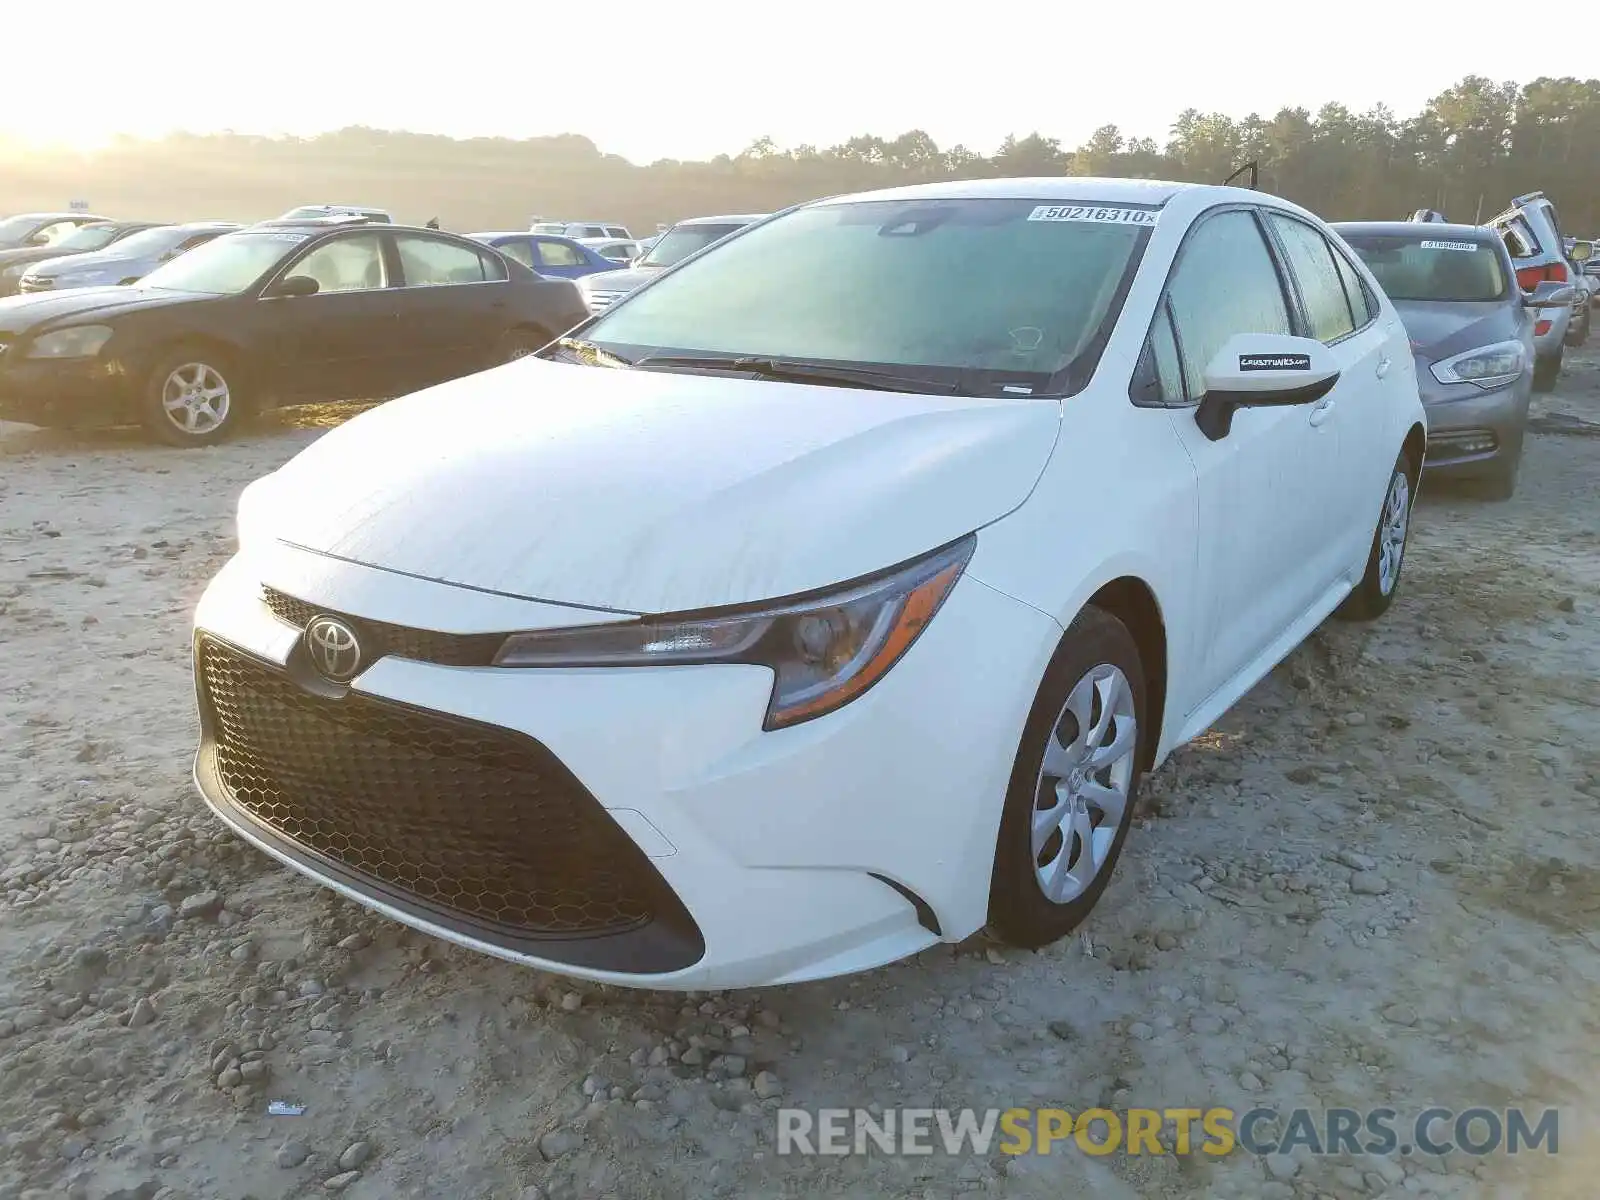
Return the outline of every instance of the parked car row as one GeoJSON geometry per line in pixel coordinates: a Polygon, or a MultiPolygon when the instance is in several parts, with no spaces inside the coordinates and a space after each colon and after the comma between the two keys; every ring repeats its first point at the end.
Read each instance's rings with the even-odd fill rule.
{"type": "MultiPolygon", "coordinates": [[[[293,367],[262,360],[299,344],[255,319],[252,305],[217,308],[244,327],[224,332],[186,306],[151,303],[150,292],[192,292],[189,270],[157,272],[133,296],[93,297],[96,312],[168,310],[181,321],[148,317],[94,349],[97,364],[111,348],[117,369],[93,377],[108,405],[84,405],[69,388],[42,406],[40,393],[18,401],[29,366],[0,377],[0,413],[27,411],[45,421],[140,416],[162,436],[181,443],[220,438],[245,406],[237,389],[244,385],[252,408],[280,399],[397,392],[525,352],[605,311],[645,284],[768,218],[765,213],[690,218],[657,235],[643,254],[615,223],[534,220],[531,230],[471,233],[469,242],[488,249],[502,265],[490,268],[458,257],[454,274],[437,278],[395,259],[415,251],[417,237],[433,237],[441,248],[453,235],[396,226],[387,211],[359,205],[307,205],[249,231],[221,221],[169,226],[114,221],[85,214],[36,214],[0,223],[0,233],[25,243],[0,255],[0,272],[17,272],[21,292],[32,295],[100,284],[128,284],[206,241],[274,229],[283,245],[290,228],[308,256],[317,245],[371,244],[365,260],[379,272],[357,285],[296,268],[294,254],[281,255],[223,294],[259,300],[291,300],[312,281],[331,319],[346,319],[330,300],[341,292],[376,292],[364,303],[398,322],[401,292],[408,312],[418,307],[409,294],[420,286],[504,283],[516,303],[475,301],[502,289],[438,292],[428,300],[459,334],[453,351],[391,355],[395,362],[373,362],[380,352],[348,349],[378,332],[366,312],[348,302],[350,331],[321,330],[293,367]],[[214,337],[233,382],[217,363],[206,361],[207,391],[226,384],[228,413],[151,407],[150,390],[132,395],[125,380],[149,374],[148,343],[214,337]],[[559,295],[531,286],[540,278],[578,283],[559,295]],[[75,252],[40,262],[32,256],[66,249],[75,252]],[[513,328],[524,332],[514,346],[502,344],[513,328]]],[[[1551,200],[1537,192],[1522,196],[1484,226],[1452,224],[1438,211],[1423,208],[1401,223],[1347,223],[1334,226],[1390,298],[1408,330],[1421,399],[1430,414],[1429,469],[1473,480],[1487,497],[1508,498],[1515,489],[1531,391],[1551,387],[1565,348],[1586,338],[1596,284],[1591,243],[1562,238],[1551,200]]],[[[26,342],[34,309],[0,316],[17,322],[0,341],[26,342]]],[[[48,317],[77,320],[74,305],[48,317]]],[[[286,321],[279,304],[263,309],[286,321]]]]}
{"type": "Polygon", "coordinates": [[[163,264],[130,286],[45,289],[0,301],[0,417],[43,425],[76,426],[137,422],[168,443],[199,446],[226,436],[252,411],[283,402],[396,396],[528,354],[585,318],[587,311],[572,281],[546,278],[492,247],[454,234],[351,217],[313,217],[265,222],[221,234],[163,264]]]}

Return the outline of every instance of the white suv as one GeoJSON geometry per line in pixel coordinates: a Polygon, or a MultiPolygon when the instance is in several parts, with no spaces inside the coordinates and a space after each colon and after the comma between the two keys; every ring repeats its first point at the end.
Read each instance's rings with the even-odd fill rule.
{"type": "Polygon", "coordinates": [[[1267,194],[1223,187],[1059,177],[929,185],[819,201],[781,214],[675,265],[539,355],[376,407],[321,438],[240,497],[238,553],[207,588],[195,616],[200,790],[222,820],[268,853],[400,922],[536,968],[618,984],[683,989],[779,984],[863,970],[990,926],[1034,948],[1073,930],[1105,890],[1136,810],[1141,776],[1211,725],[1330,613],[1370,620],[1395,599],[1426,435],[1412,355],[1395,310],[1342,240],[1309,212],[1267,194]]]}
{"type": "MultiPolygon", "coordinates": [[[[1516,197],[1509,208],[1487,223],[1501,235],[1511,253],[1519,285],[1525,293],[1533,293],[1541,283],[1572,283],[1575,271],[1565,256],[1557,212],[1552,201],[1540,191],[1516,197]]],[[[1559,375],[1570,326],[1576,315],[1572,308],[1557,308],[1541,311],[1534,327],[1535,357],[1533,385],[1536,391],[1551,391],[1559,375]]],[[[1586,326],[1588,313],[1581,313],[1586,326]]]]}

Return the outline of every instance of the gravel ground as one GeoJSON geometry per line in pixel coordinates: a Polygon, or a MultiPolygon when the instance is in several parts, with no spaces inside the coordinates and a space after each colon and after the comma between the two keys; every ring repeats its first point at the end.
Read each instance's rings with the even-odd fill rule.
{"type": "Polygon", "coordinates": [[[854,979],[766,991],[672,997],[577,985],[453,949],[378,918],[287,872],[220,830],[189,790],[195,730],[188,667],[187,620],[201,587],[230,553],[232,503],[241,486],[302,447],[341,412],[291,409],[250,439],[203,452],[164,451],[124,434],[73,436],[0,426],[0,1200],[350,1196],[577,1200],[587,1196],[1126,1197],[1593,1196],[1600,1053],[1600,442],[1578,421],[1600,421],[1600,352],[1590,350],[1541,403],[1518,497],[1498,506],[1431,486],[1418,512],[1403,599],[1375,628],[1327,627],[1301,648],[1213,731],[1154,775],[1119,874],[1081,936],[1034,955],[971,941],[854,979]],[[1111,1106],[1562,1106],[1562,1154],[1484,1159],[1179,1157],[778,1157],[773,1109],[779,1105],[1086,1106],[1111,1106]],[[271,1099],[306,1106],[299,1116],[268,1115],[271,1099]]]}

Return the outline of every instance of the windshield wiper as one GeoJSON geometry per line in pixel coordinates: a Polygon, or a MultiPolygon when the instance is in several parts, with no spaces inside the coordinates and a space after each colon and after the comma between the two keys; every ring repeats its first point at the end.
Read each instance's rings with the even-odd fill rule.
{"type": "Polygon", "coordinates": [[[618,368],[626,368],[635,365],[628,360],[602,348],[598,344],[581,339],[564,337],[557,340],[553,349],[570,353],[585,365],[618,368]]]}
{"type": "Polygon", "coordinates": [[[926,394],[957,394],[958,385],[867,368],[846,367],[795,360],[751,356],[727,358],[721,357],[650,354],[632,363],[635,368],[688,369],[750,374],[767,379],[837,386],[850,386],[886,391],[926,394]]]}

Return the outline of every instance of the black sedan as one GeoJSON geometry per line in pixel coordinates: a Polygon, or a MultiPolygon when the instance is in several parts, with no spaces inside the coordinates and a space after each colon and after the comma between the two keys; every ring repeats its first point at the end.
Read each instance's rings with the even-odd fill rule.
{"type": "Polygon", "coordinates": [[[84,212],[38,212],[18,214],[0,218],[0,251],[35,246],[47,246],[84,224],[103,222],[108,218],[84,212]]]}
{"type": "Polygon", "coordinates": [[[0,300],[0,417],[53,427],[138,422],[169,444],[196,445],[220,440],[251,411],[279,403],[390,397],[489,368],[535,351],[588,316],[574,283],[545,279],[483,244],[432,230],[334,221],[277,221],[223,236],[182,256],[129,287],[90,288],[0,300]]]}
{"type": "Polygon", "coordinates": [[[155,227],[159,223],[144,221],[99,221],[84,223],[46,244],[30,244],[17,248],[0,250],[0,297],[14,295],[20,290],[20,279],[36,264],[46,260],[99,251],[130,235],[155,227]]]}

